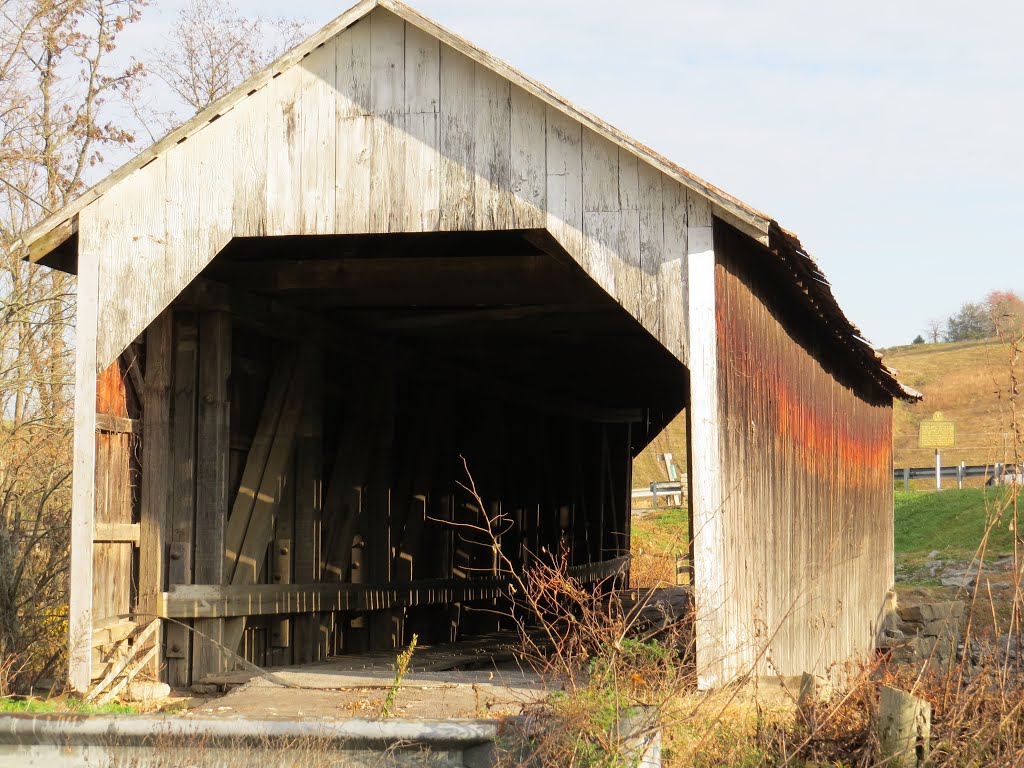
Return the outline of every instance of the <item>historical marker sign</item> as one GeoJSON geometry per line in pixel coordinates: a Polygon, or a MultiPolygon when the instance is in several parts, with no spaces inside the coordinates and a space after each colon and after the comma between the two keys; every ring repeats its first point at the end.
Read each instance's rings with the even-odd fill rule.
{"type": "Polygon", "coordinates": [[[955,422],[945,420],[941,412],[935,412],[931,420],[921,421],[919,429],[919,448],[941,449],[955,447],[955,422]]]}

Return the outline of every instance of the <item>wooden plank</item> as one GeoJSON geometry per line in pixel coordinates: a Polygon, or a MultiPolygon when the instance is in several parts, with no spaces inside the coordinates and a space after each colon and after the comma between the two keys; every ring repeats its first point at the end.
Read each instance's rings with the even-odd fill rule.
{"type": "Polygon", "coordinates": [[[98,699],[97,704],[101,706],[111,701],[156,657],[158,650],[155,646],[148,651],[129,668],[124,672],[124,676],[104,695],[98,699]]]}
{"type": "Polygon", "coordinates": [[[116,542],[121,543],[128,542],[138,546],[140,541],[140,524],[124,523],[99,523],[95,523],[94,542],[116,542]]]}
{"type": "Polygon", "coordinates": [[[512,85],[510,89],[511,110],[510,115],[511,185],[514,226],[518,228],[540,228],[544,226],[547,186],[546,145],[546,125],[545,104],[518,86],[512,85]]]}
{"type": "Polygon", "coordinates": [[[493,599],[506,593],[508,582],[501,579],[426,579],[402,584],[327,584],[187,585],[173,588],[162,595],[160,606],[161,616],[180,619],[195,618],[245,617],[312,613],[385,611],[417,606],[493,599]]]}
{"type": "Polygon", "coordinates": [[[225,553],[224,578],[229,579],[233,576],[258,493],[284,403],[288,387],[294,375],[295,355],[285,354],[277,363],[271,376],[256,433],[250,447],[242,477],[228,521],[225,537],[225,553]]]}
{"type": "Polygon", "coordinates": [[[341,581],[349,578],[353,541],[364,501],[363,496],[367,479],[366,475],[375,438],[374,424],[380,415],[382,393],[380,388],[372,386],[367,378],[360,376],[355,379],[348,395],[339,443],[329,481],[326,486],[323,504],[325,533],[321,573],[324,580],[341,581]]]}
{"type": "Polygon", "coordinates": [[[268,152],[267,128],[268,120],[268,88],[261,88],[234,109],[233,140],[234,148],[233,185],[234,191],[232,221],[234,235],[240,237],[261,237],[267,234],[267,174],[268,152]]]}
{"type": "MultiPolygon", "coordinates": [[[[665,258],[665,223],[663,193],[663,174],[645,164],[638,169],[638,205],[639,258],[636,263],[638,282],[635,292],[637,307],[634,315],[649,332],[660,340],[665,336],[660,326],[661,312],[670,314],[673,308],[659,309],[661,268],[665,258]]],[[[680,301],[681,291],[677,291],[676,295],[666,292],[666,301],[680,301]]],[[[623,159],[620,153],[620,173],[623,159]]]]}
{"type": "Polygon", "coordinates": [[[725,645],[730,629],[726,612],[725,543],[722,523],[721,452],[719,441],[721,410],[719,398],[715,293],[715,257],[710,208],[706,200],[688,197],[688,254],[687,259],[689,320],[690,406],[688,410],[689,462],[691,540],[695,595],[695,632],[698,684],[704,690],[731,679],[730,656],[725,645]]]}
{"type": "MultiPolygon", "coordinates": [[[[97,364],[101,368],[109,364],[143,332],[151,320],[173,299],[176,289],[166,277],[168,268],[166,218],[164,200],[167,194],[165,157],[140,170],[97,204],[92,213],[103,225],[103,255],[98,264],[98,285],[97,364]]],[[[79,233],[79,252],[82,246],[82,232],[79,233]]]]}
{"type": "MultiPolygon", "coordinates": [[[[136,656],[139,650],[146,646],[148,640],[155,635],[161,624],[160,619],[155,619],[147,623],[145,627],[133,640],[129,637],[122,640],[122,645],[126,645],[131,640],[132,644],[131,648],[118,662],[114,664],[108,672],[86,695],[86,700],[90,701],[97,698],[120,675],[136,656]]],[[[158,648],[154,646],[149,650],[155,654],[158,648]]]]}
{"type": "Polygon", "coordinates": [[[301,234],[333,234],[335,230],[335,216],[337,128],[336,109],[336,56],[338,47],[333,41],[315,49],[299,63],[302,73],[298,106],[302,132],[300,150],[302,156],[299,164],[301,201],[301,234]]]}
{"type": "Polygon", "coordinates": [[[405,32],[405,100],[407,144],[405,169],[406,211],[405,230],[411,232],[436,231],[440,223],[440,160],[439,151],[440,65],[439,41],[414,27],[407,26],[405,32]]]}
{"type": "Polygon", "coordinates": [[[550,233],[575,260],[581,261],[583,251],[582,127],[578,123],[569,119],[550,106],[546,112],[547,196],[547,228],[550,233]]]}
{"type": "Polygon", "coordinates": [[[257,582],[273,532],[274,515],[281,498],[281,482],[288,467],[294,445],[296,432],[305,394],[308,388],[311,352],[307,347],[300,355],[281,412],[279,421],[271,443],[264,471],[260,480],[250,520],[238,554],[238,558],[230,580],[231,584],[251,584],[257,582]]]}
{"type": "Polygon", "coordinates": [[[302,140],[300,103],[303,67],[293,67],[277,77],[268,92],[267,121],[267,140],[268,150],[267,169],[266,218],[268,235],[291,235],[300,231],[302,190],[302,140]]]}
{"type": "MultiPolygon", "coordinates": [[[[230,410],[228,380],[231,374],[232,344],[231,319],[225,312],[202,312],[199,317],[198,404],[196,496],[196,523],[194,577],[196,582],[218,584],[224,582],[225,538],[229,496],[230,410]]],[[[218,644],[223,642],[223,621],[196,621],[197,633],[193,652],[192,681],[226,669],[225,660],[218,644]]]]}
{"type": "Polygon", "coordinates": [[[187,143],[174,148],[167,153],[166,182],[166,202],[157,215],[164,214],[166,221],[166,255],[163,287],[167,304],[177,296],[207,265],[231,238],[233,229],[233,165],[234,115],[225,115],[219,122],[223,123],[218,129],[202,132],[187,143]]]}
{"type": "Polygon", "coordinates": [[[139,435],[142,431],[142,421],[138,419],[134,419],[102,413],[96,413],[96,431],[123,434],[134,434],[139,435]]]}
{"type": "Polygon", "coordinates": [[[363,233],[369,231],[370,191],[372,180],[371,156],[373,119],[370,109],[370,30],[373,19],[365,18],[354,25],[336,39],[336,114],[337,118],[336,183],[336,232],[341,233],[363,233]]]}
{"type": "Polygon", "coordinates": [[[659,341],[684,364],[689,365],[688,350],[688,302],[689,298],[687,260],[688,251],[686,190],[682,185],[666,177],[663,180],[663,226],[664,250],[658,273],[659,294],[658,307],[660,313],[659,324],[659,341]]]}
{"type": "Polygon", "coordinates": [[[395,232],[404,230],[406,219],[406,203],[405,167],[406,159],[405,112],[405,24],[401,19],[385,11],[376,11],[371,14],[370,42],[372,53],[370,63],[371,97],[371,111],[374,115],[371,158],[370,217],[369,226],[370,232],[395,232]]]}
{"type": "Polygon", "coordinates": [[[95,508],[96,437],[95,432],[97,369],[97,334],[98,262],[104,247],[105,228],[91,216],[84,216],[80,222],[79,243],[79,272],[77,294],[80,304],[76,325],[72,502],[70,537],[69,635],[68,682],[75,691],[83,692],[88,688],[91,678],[91,651],[93,576],[93,535],[95,508]]]}
{"type": "MultiPolygon", "coordinates": [[[[237,554],[237,560],[229,582],[234,585],[256,584],[265,561],[267,550],[273,535],[275,513],[280,502],[283,476],[289,464],[304,397],[308,388],[313,349],[306,347],[301,351],[281,409],[280,418],[267,455],[266,464],[260,478],[249,522],[237,554]]],[[[244,630],[244,621],[234,621],[225,624],[224,641],[226,648],[235,649],[240,641],[244,630]]]]}
{"type": "MultiPolygon", "coordinates": [[[[95,438],[96,458],[95,529],[100,532],[105,525],[126,525],[132,522],[131,464],[132,438],[130,434],[98,431],[95,438]]],[[[93,590],[92,623],[107,617],[127,614],[132,609],[133,549],[129,542],[99,541],[94,535],[93,590]]],[[[97,396],[95,406],[98,424],[103,416],[121,420],[127,416],[127,395],[126,380],[119,361],[115,361],[101,372],[97,378],[97,396]]]]}
{"type": "Polygon", "coordinates": [[[40,237],[28,243],[29,259],[33,262],[37,262],[58,248],[78,232],[78,219],[77,214],[57,224],[42,233],[40,237]]]}
{"type": "Polygon", "coordinates": [[[511,228],[514,223],[511,187],[511,99],[509,82],[478,64],[475,79],[475,109],[476,115],[473,145],[474,149],[473,166],[476,172],[474,191],[475,228],[479,231],[511,228]]]}
{"type": "Polygon", "coordinates": [[[97,648],[117,644],[132,635],[139,626],[135,621],[110,619],[100,622],[93,627],[92,647],[97,648]]]}
{"type": "MultiPolygon", "coordinates": [[[[171,504],[171,464],[170,419],[172,352],[172,315],[166,310],[151,325],[146,334],[146,389],[144,399],[144,415],[147,425],[142,461],[140,520],[138,616],[143,621],[156,616],[157,596],[163,591],[166,543],[168,539],[169,511],[171,504]]],[[[157,647],[161,645],[159,635],[153,639],[157,647]]],[[[153,669],[154,677],[159,670],[153,669]]]]}
{"type": "MultiPolygon", "coordinates": [[[[615,146],[590,130],[584,130],[582,134],[582,189],[584,250],[575,254],[577,258],[582,258],[582,265],[593,280],[619,301],[629,303],[627,297],[634,281],[631,274],[632,268],[628,263],[629,248],[635,244],[632,238],[623,236],[620,196],[618,152],[615,146]],[[618,279],[628,284],[623,286],[616,285],[618,279]]],[[[639,262],[638,246],[634,258],[639,262]]],[[[638,238],[638,228],[634,231],[638,238]]]]}
{"type": "MultiPolygon", "coordinates": [[[[172,411],[172,455],[173,477],[172,502],[170,513],[170,529],[171,561],[169,571],[169,583],[193,583],[194,530],[196,510],[197,390],[198,360],[198,324],[196,316],[190,313],[179,313],[175,319],[175,340],[172,411]]],[[[168,682],[174,687],[188,686],[190,672],[191,632],[184,626],[173,624],[166,628],[167,647],[179,649],[168,664],[168,682]]]]}
{"type": "Polygon", "coordinates": [[[440,106],[439,144],[441,156],[440,179],[440,230],[462,231],[474,229],[474,215],[476,173],[474,164],[475,152],[474,148],[476,115],[475,94],[476,66],[472,60],[448,46],[440,46],[440,106]]]}
{"type": "MultiPolygon", "coordinates": [[[[323,438],[324,385],[322,361],[315,358],[311,375],[311,383],[304,407],[295,448],[295,504],[293,572],[297,583],[314,583],[320,580],[321,537],[322,531],[323,438]]],[[[312,615],[299,617],[294,622],[294,663],[299,664],[322,660],[326,655],[326,646],[321,640],[320,624],[328,618],[312,615]]],[[[325,622],[323,636],[330,630],[325,622]]]]}

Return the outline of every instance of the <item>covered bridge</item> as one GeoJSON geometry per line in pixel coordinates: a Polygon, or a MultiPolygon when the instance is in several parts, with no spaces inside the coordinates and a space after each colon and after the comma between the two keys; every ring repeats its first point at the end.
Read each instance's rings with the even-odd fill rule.
{"type": "Polygon", "coordinates": [[[451,526],[499,511],[513,523],[499,544],[517,568],[544,552],[564,552],[583,579],[628,575],[631,458],[683,407],[689,414],[692,548],[697,661],[701,685],[717,685],[749,670],[797,674],[870,653],[893,576],[891,427],[893,398],[910,397],[843,315],[811,258],[775,221],[709,185],[396,0],[363,1],[32,230],[23,240],[31,260],[78,274],[77,354],[69,679],[80,690],[105,671],[107,645],[156,616],[172,618],[143,638],[164,679],[181,686],[224,667],[210,637],[260,664],[303,663],[343,651],[404,645],[412,631],[434,642],[494,628],[493,603],[503,588],[490,551],[473,531],[451,526]],[[460,488],[464,457],[487,510],[480,510],[460,488]]]}

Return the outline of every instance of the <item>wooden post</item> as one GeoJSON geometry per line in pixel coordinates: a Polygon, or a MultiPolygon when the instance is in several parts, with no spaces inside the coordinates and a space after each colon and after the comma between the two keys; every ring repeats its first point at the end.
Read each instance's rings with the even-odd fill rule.
{"type": "MultiPolygon", "coordinates": [[[[315,359],[311,373],[311,383],[301,421],[295,451],[295,510],[292,566],[296,582],[309,584],[320,580],[322,513],[323,433],[323,374],[320,359],[315,359]]],[[[323,617],[313,614],[294,619],[293,643],[294,663],[298,664],[321,660],[326,655],[326,647],[320,641],[318,628],[323,617]]]]}
{"type": "Polygon", "coordinates": [[[688,200],[688,257],[690,406],[687,410],[688,417],[690,497],[690,521],[691,559],[694,577],[696,663],[699,688],[708,689],[731,679],[736,667],[725,644],[728,637],[725,573],[725,543],[722,519],[721,459],[720,438],[721,410],[718,387],[715,263],[713,221],[709,204],[695,198],[688,200]]]}
{"type": "MultiPolygon", "coordinates": [[[[175,342],[173,384],[172,450],[173,480],[170,531],[170,561],[168,565],[168,585],[193,584],[194,533],[196,510],[196,477],[198,325],[195,315],[184,314],[175,319],[175,342]]],[[[190,683],[192,635],[189,629],[179,624],[168,624],[166,631],[165,655],[168,660],[168,683],[173,687],[185,687],[190,683]]]]}
{"type": "Polygon", "coordinates": [[[93,532],[95,508],[95,482],[97,350],[98,259],[102,246],[102,233],[90,217],[83,215],[80,222],[77,297],[76,346],[74,412],[72,507],[70,535],[70,575],[68,629],[68,683],[75,691],[85,692],[91,683],[93,563],[93,532]]]}
{"type": "MultiPolygon", "coordinates": [[[[197,584],[224,584],[225,536],[229,494],[230,412],[228,381],[231,369],[231,324],[229,315],[223,312],[203,312],[199,319],[199,380],[195,559],[194,576],[197,584]]],[[[197,637],[193,654],[192,680],[197,681],[204,677],[227,669],[227,659],[218,644],[223,642],[224,622],[220,619],[202,619],[195,622],[197,637]],[[215,642],[204,641],[203,634],[215,642]]]]}
{"type": "MultiPolygon", "coordinates": [[[[164,590],[168,516],[171,500],[170,394],[171,385],[172,315],[170,310],[166,310],[150,325],[146,335],[146,359],[143,415],[145,427],[143,438],[140,519],[139,588],[138,607],[139,623],[143,624],[155,617],[158,595],[164,590]]],[[[161,647],[161,633],[157,632],[151,642],[161,647]]],[[[160,657],[158,653],[156,660],[159,668],[160,657]]]]}
{"type": "Polygon", "coordinates": [[[928,757],[930,743],[931,703],[889,686],[882,686],[880,696],[879,715],[877,727],[882,759],[885,765],[897,768],[916,768],[925,764],[928,757]]]}

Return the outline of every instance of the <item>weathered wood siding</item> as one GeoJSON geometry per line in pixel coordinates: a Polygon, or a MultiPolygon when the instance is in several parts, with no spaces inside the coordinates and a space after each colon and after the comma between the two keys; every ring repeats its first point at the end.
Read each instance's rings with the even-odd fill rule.
{"type": "MultiPolygon", "coordinates": [[[[754,669],[764,674],[836,673],[841,663],[867,655],[872,649],[887,591],[893,587],[893,554],[891,401],[864,379],[862,369],[843,364],[841,350],[786,294],[798,290],[785,275],[774,275],[763,249],[721,223],[715,224],[717,357],[721,506],[717,515],[718,541],[709,543],[721,569],[722,605],[699,615],[707,635],[721,638],[724,646],[699,648],[706,679],[723,679],[754,669]]],[[[708,545],[698,529],[696,548],[708,545]]]]}
{"type": "Polygon", "coordinates": [[[98,365],[104,366],[137,337],[234,236],[547,228],[596,281],[685,363],[687,191],[679,182],[473,60],[379,7],[201,129],[126,177],[80,213],[100,235],[98,365]]]}

